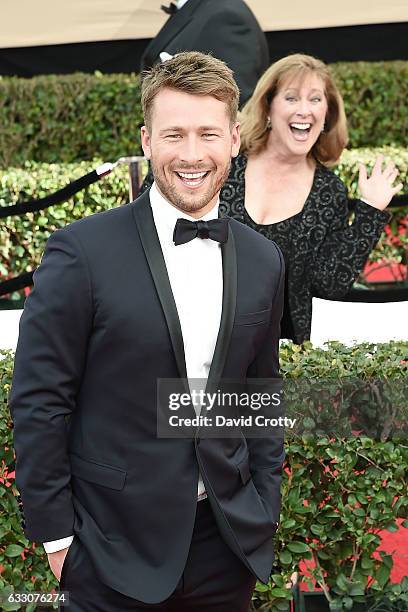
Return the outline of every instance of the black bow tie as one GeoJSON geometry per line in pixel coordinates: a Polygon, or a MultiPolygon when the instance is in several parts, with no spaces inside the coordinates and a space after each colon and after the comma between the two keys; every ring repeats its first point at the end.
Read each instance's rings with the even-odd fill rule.
{"type": "Polygon", "coordinates": [[[171,2],[169,6],[163,5],[161,5],[161,10],[163,10],[166,14],[171,15],[175,14],[177,11],[178,10],[177,5],[172,2],[171,2]]]}
{"type": "Polygon", "coordinates": [[[173,240],[176,246],[178,245],[187,243],[192,240],[197,236],[204,239],[208,238],[222,244],[228,241],[228,236],[229,218],[214,219],[207,221],[198,220],[194,222],[183,218],[179,218],[176,223],[173,235],[173,240]]]}

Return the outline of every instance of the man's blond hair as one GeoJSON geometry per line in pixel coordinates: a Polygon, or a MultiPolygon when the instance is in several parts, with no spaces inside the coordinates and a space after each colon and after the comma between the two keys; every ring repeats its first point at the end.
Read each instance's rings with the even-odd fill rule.
{"type": "Polygon", "coordinates": [[[222,61],[210,55],[193,51],[179,53],[170,59],[155,65],[142,75],[141,101],[145,124],[149,132],[151,132],[153,103],[156,96],[161,90],[167,88],[194,95],[211,96],[226,104],[231,126],[235,124],[237,117],[239,98],[239,89],[234,79],[232,70],[222,61]]]}

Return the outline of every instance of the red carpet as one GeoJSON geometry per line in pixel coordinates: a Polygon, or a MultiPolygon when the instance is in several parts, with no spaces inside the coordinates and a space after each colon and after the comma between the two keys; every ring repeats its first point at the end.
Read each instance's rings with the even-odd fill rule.
{"type": "MultiPolygon", "coordinates": [[[[406,576],[408,576],[408,529],[401,526],[403,519],[398,519],[399,530],[395,532],[381,531],[380,536],[382,540],[378,549],[393,555],[393,568],[391,574],[391,582],[398,583],[406,576]]],[[[303,575],[309,575],[307,568],[313,566],[312,561],[307,561],[300,564],[301,571],[300,582],[303,575]]],[[[300,586],[301,590],[308,591],[308,586],[301,581],[300,586]]]]}

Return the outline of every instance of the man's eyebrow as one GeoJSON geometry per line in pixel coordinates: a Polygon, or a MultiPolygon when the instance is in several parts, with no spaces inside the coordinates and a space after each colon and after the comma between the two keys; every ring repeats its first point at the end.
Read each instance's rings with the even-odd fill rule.
{"type": "Polygon", "coordinates": [[[183,131],[183,128],[178,126],[173,126],[160,130],[160,133],[173,132],[178,132],[183,131]]]}
{"type": "MultiPolygon", "coordinates": [[[[205,126],[199,126],[197,130],[201,131],[223,132],[222,128],[215,126],[207,125],[203,125],[205,126]]],[[[172,127],[165,128],[159,131],[160,134],[163,134],[171,132],[182,132],[186,129],[180,126],[170,126],[172,127]]]]}
{"type": "Polygon", "coordinates": [[[200,129],[202,131],[212,131],[221,132],[223,131],[222,128],[215,126],[207,125],[209,126],[204,125],[206,126],[200,126],[199,130],[200,129]]]}

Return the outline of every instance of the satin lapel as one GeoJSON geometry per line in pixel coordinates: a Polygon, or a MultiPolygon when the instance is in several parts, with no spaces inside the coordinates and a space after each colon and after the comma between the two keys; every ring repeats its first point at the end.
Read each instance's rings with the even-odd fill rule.
{"type": "Polygon", "coordinates": [[[137,200],[133,206],[133,210],[141,241],[163,311],[169,331],[171,341],[173,348],[180,377],[187,378],[184,349],[182,334],[179,318],[162,252],[151,209],[148,191],[137,200]]]}
{"type": "Polygon", "coordinates": [[[181,9],[167,20],[157,35],[147,47],[142,60],[146,64],[153,63],[158,61],[158,57],[161,52],[166,50],[165,47],[170,43],[173,38],[178,35],[180,31],[186,27],[193,17],[194,13],[200,6],[200,4],[205,0],[188,0],[187,4],[181,9]]]}
{"type": "Polygon", "coordinates": [[[216,387],[220,378],[221,378],[229,348],[235,315],[237,294],[237,272],[236,251],[233,233],[230,225],[229,230],[228,241],[222,245],[223,279],[223,289],[222,312],[219,331],[213,358],[209,374],[206,388],[207,392],[216,387]]]}

